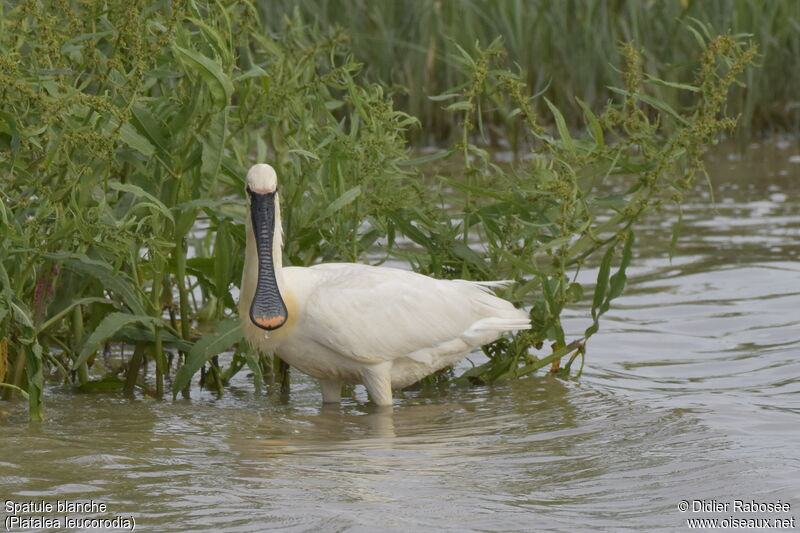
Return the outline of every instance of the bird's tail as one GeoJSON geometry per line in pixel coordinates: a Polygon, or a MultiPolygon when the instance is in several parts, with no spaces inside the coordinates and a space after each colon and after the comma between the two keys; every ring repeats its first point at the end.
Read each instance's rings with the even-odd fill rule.
{"type": "Polygon", "coordinates": [[[530,328],[530,320],[527,315],[523,310],[515,309],[518,313],[484,318],[473,324],[471,328],[462,335],[462,340],[471,345],[477,347],[494,341],[501,337],[504,332],[522,330],[530,328]]]}
{"type": "Polygon", "coordinates": [[[515,316],[491,317],[483,319],[474,325],[472,329],[502,331],[513,331],[527,329],[531,327],[530,317],[522,310],[516,310],[520,313],[515,316]]]}
{"type": "Polygon", "coordinates": [[[487,293],[492,294],[494,289],[505,287],[515,282],[511,280],[481,281],[455,280],[460,282],[465,283],[478,288],[487,293]]]}

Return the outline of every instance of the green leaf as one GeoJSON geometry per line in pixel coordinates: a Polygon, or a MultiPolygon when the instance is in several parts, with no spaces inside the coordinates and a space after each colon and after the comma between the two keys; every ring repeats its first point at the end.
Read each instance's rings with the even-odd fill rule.
{"type": "Polygon", "coordinates": [[[151,113],[149,109],[142,105],[137,104],[132,107],[132,124],[136,127],[137,131],[146,137],[148,141],[158,149],[164,155],[169,156],[169,152],[166,148],[167,144],[167,139],[170,135],[166,127],[160,123],[156,117],[151,113]]]}
{"type": "Polygon", "coordinates": [[[18,392],[22,395],[24,399],[29,400],[29,394],[23,389],[17,386],[7,383],[0,382],[0,388],[4,387],[18,392]]]}
{"type": "Polygon", "coordinates": [[[619,269],[615,275],[611,277],[610,284],[610,289],[606,303],[606,310],[611,300],[612,300],[621,294],[627,281],[626,270],[632,258],[632,247],[634,240],[634,235],[632,231],[629,231],[624,246],[619,269]]]}
{"type": "Polygon", "coordinates": [[[252,78],[260,78],[262,77],[267,78],[268,76],[267,72],[260,67],[256,65],[246,72],[236,77],[234,81],[239,82],[252,78]]]}
{"type": "Polygon", "coordinates": [[[469,102],[465,101],[462,101],[451,104],[444,108],[447,111],[455,111],[459,110],[470,111],[473,109],[473,105],[469,102]]]}
{"type": "Polygon", "coordinates": [[[10,166],[11,168],[15,167],[17,155],[19,151],[21,141],[20,140],[18,123],[14,116],[8,113],[0,111],[0,118],[3,118],[8,125],[8,133],[10,134],[11,140],[10,145],[12,157],[10,166]]]}
{"type": "Polygon", "coordinates": [[[222,70],[221,66],[211,59],[195,51],[184,48],[176,45],[175,49],[180,60],[188,67],[199,74],[206,84],[216,107],[223,108],[229,104],[233,91],[233,86],[229,78],[222,70]]]}
{"type": "Polygon", "coordinates": [[[599,207],[609,207],[615,209],[621,209],[625,205],[626,199],[624,194],[613,193],[603,197],[598,197],[593,200],[592,204],[599,207]]]}
{"type": "Polygon", "coordinates": [[[185,209],[179,210],[175,221],[174,232],[174,238],[175,242],[180,242],[189,232],[194,226],[195,221],[200,210],[196,209],[185,209]]]}
{"type": "Polygon", "coordinates": [[[25,305],[20,302],[13,300],[8,300],[8,305],[12,310],[16,322],[26,328],[33,329],[34,327],[30,312],[25,305]]]}
{"type": "Polygon", "coordinates": [[[58,322],[71,312],[73,308],[85,304],[99,302],[108,302],[108,300],[104,298],[94,297],[85,297],[72,302],[66,307],[48,319],[37,328],[37,335],[41,333],[58,322]]]}
{"type": "Polygon", "coordinates": [[[577,102],[583,111],[586,118],[589,124],[589,128],[596,143],[601,147],[605,146],[604,135],[599,120],[596,115],[584,101],[576,97],[577,102]]]}
{"type": "MultiPolygon", "coordinates": [[[[131,344],[145,343],[149,345],[155,342],[155,333],[148,327],[138,324],[132,324],[122,328],[115,333],[112,338],[113,341],[131,344]]],[[[191,349],[192,344],[178,337],[165,328],[160,331],[161,335],[161,340],[164,347],[187,352],[191,349]]]]}
{"type": "MultiPolygon", "coordinates": [[[[214,50],[226,66],[230,65],[233,61],[232,53],[228,45],[228,41],[211,25],[205,22],[204,18],[200,17],[187,17],[187,20],[199,27],[205,40],[214,50]]],[[[223,8],[219,13],[223,16],[227,18],[223,8]]]]}
{"type": "Polygon", "coordinates": [[[663,80],[648,74],[644,74],[650,83],[651,81],[653,84],[672,88],[694,92],[700,92],[700,88],[696,87],[692,85],[674,82],[663,80]]]}
{"type": "Polygon", "coordinates": [[[146,157],[150,157],[154,155],[155,149],[148,139],[137,132],[134,126],[129,123],[124,123],[120,129],[120,139],[131,148],[137,151],[146,157]]]}
{"type": "Polygon", "coordinates": [[[145,191],[139,186],[129,183],[110,182],[109,187],[114,190],[122,192],[126,192],[132,194],[137,198],[146,200],[144,204],[152,207],[162,214],[174,224],[174,219],[172,214],[168,208],[157,198],[151,194],[145,191]]]}
{"type": "Polygon", "coordinates": [[[447,150],[440,150],[430,154],[411,159],[404,161],[399,162],[398,165],[403,167],[408,166],[416,166],[442,159],[452,154],[447,150]]]}
{"type": "Polygon", "coordinates": [[[475,61],[469,53],[462,47],[458,43],[453,43],[456,47],[465,62],[470,66],[475,67],[475,61]]]}
{"type": "MultiPolygon", "coordinates": [[[[8,369],[8,351],[9,341],[8,337],[4,337],[0,338],[0,385],[4,382],[6,378],[8,369]]],[[[3,316],[6,312],[2,309],[0,309],[0,323],[2,323],[3,316]]]]}
{"type": "Polygon", "coordinates": [[[330,204],[325,211],[324,217],[331,216],[360,196],[361,192],[361,187],[357,185],[348,190],[330,204]]]}
{"type": "MultiPolygon", "coordinates": [[[[81,34],[66,41],[62,44],[61,49],[62,53],[69,49],[73,49],[74,45],[88,40],[99,41],[104,37],[114,35],[115,31],[108,30],[106,31],[89,33],[81,34]]],[[[97,43],[91,43],[90,46],[94,47],[97,43]]]]}
{"type": "Polygon", "coordinates": [[[43,420],[44,417],[42,401],[44,385],[44,377],[42,365],[42,348],[36,341],[31,345],[25,346],[26,358],[26,368],[29,408],[29,416],[30,420],[43,420]]]}
{"type": "Polygon", "coordinates": [[[117,270],[113,270],[75,261],[71,261],[66,265],[69,269],[86,273],[96,278],[104,284],[105,288],[112,291],[121,297],[124,304],[128,306],[134,314],[144,314],[144,308],[128,276],[117,270]]]}
{"type": "Polygon", "coordinates": [[[493,191],[488,188],[471,185],[458,180],[441,176],[440,179],[454,188],[469,192],[476,193],[477,195],[486,196],[502,202],[506,202],[517,208],[526,210],[530,207],[525,204],[517,201],[509,195],[504,194],[500,192],[493,191]]]}
{"type": "Polygon", "coordinates": [[[202,141],[201,170],[201,174],[204,178],[204,189],[208,191],[212,190],[218,176],[224,152],[224,146],[226,138],[227,126],[227,112],[222,112],[220,118],[212,123],[202,141]]]}
{"type": "Polygon", "coordinates": [[[683,126],[688,126],[689,122],[670,106],[664,102],[643,94],[638,93],[633,95],[628,91],[621,89],[612,87],[608,87],[608,89],[616,93],[626,96],[632,96],[648,104],[652,107],[665,113],[671,116],[683,126]]]}
{"type": "Polygon", "coordinates": [[[443,101],[445,100],[459,97],[461,95],[457,93],[446,93],[444,94],[430,96],[427,98],[433,101],[443,101]]]}
{"type": "Polygon", "coordinates": [[[321,159],[315,154],[306,150],[300,149],[291,149],[287,151],[289,152],[287,153],[293,153],[304,156],[304,157],[318,161],[321,159]]]}
{"type": "Polygon", "coordinates": [[[245,361],[249,369],[253,372],[254,380],[254,385],[256,394],[260,394],[261,392],[263,381],[263,374],[258,358],[258,352],[251,350],[246,350],[244,354],[245,361]]]}
{"type": "Polygon", "coordinates": [[[498,252],[510,263],[520,271],[530,275],[537,275],[539,272],[535,265],[502,248],[498,248],[498,252]]]}
{"type": "Polygon", "coordinates": [[[554,117],[558,131],[565,148],[572,154],[574,154],[576,149],[575,143],[570,133],[563,116],[556,106],[553,104],[545,97],[544,99],[554,117]]]}
{"type": "Polygon", "coordinates": [[[221,299],[228,293],[228,286],[233,275],[232,270],[232,238],[230,234],[229,222],[223,220],[218,224],[214,250],[214,265],[215,295],[221,299]]]}
{"type": "Polygon", "coordinates": [[[614,247],[610,245],[604,254],[598,273],[597,281],[593,298],[592,313],[593,317],[598,317],[598,310],[601,306],[603,301],[605,300],[610,272],[610,264],[614,254],[614,247]]]}
{"type": "Polygon", "coordinates": [[[185,202],[176,205],[171,209],[174,211],[180,212],[188,210],[203,209],[209,212],[216,212],[221,207],[227,205],[247,206],[247,205],[245,200],[238,198],[221,198],[219,199],[198,199],[185,202]]]}
{"type": "Polygon", "coordinates": [[[7,198],[0,198],[0,224],[1,222],[0,229],[6,231],[9,224],[9,213],[8,209],[5,203],[7,198]]]}
{"type": "Polygon", "coordinates": [[[584,332],[587,339],[599,329],[599,318],[602,313],[601,309],[606,298],[606,293],[608,286],[610,271],[610,265],[614,252],[614,246],[609,246],[602,260],[598,274],[593,300],[591,312],[593,319],[593,324],[584,332]]]}
{"type": "Polygon", "coordinates": [[[103,261],[92,259],[83,254],[71,253],[50,253],[42,256],[54,259],[66,259],[65,264],[67,268],[76,272],[88,274],[98,280],[106,289],[116,293],[131,310],[135,315],[145,315],[145,310],[141,301],[140,296],[134,288],[133,284],[128,275],[103,261]]]}
{"type": "Polygon", "coordinates": [[[416,219],[404,212],[394,212],[389,215],[390,218],[401,232],[407,237],[416,243],[428,249],[433,248],[433,243],[422,231],[408,221],[416,219]]]}
{"type": "Polygon", "coordinates": [[[233,317],[220,322],[215,331],[203,335],[194,345],[187,356],[185,364],[178,370],[173,387],[173,398],[177,396],[178,392],[186,387],[194,375],[205,363],[208,359],[228,349],[243,338],[239,318],[233,317]]]}
{"type": "Polygon", "coordinates": [[[542,252],[551,249],[560,247],[566,245],[570,243],[572,238],[568,236],[566,237],[561,237],[557,238],[544,242],[537,248],[536,252],[542,252]]]}
{"type": "Polygon", "coordinates": [[[488,268],[484,258],[473,250],[466,244],[462,242],[455,242],[449,246],[451,254],[461,259],[478,271],[484,273],[485,275],[489,275],[488,268]]]}
{"type": "Polygon", "coordinates": [[[77,368],[82,364],[108,339],[125,326],[136,323],[147,325],[156,324],[161,321],[154,317],[116,312],[108,315],[104,318],[93,332],[89,335],[85,341],[78,357],[73,363],[73,368],[77,368]]]}
{"type": "Polygon", "coordinates": [[[700,34],[698,30],[691,25],[687,24],[683,26],[690,31],[695,38],[700,49],[705,50],[707,46],[707,41],[710,40],[707,29],[703,23],[697,19],[693,17],[689,17],[689,20],[693,22],[705,32],[706,36],[705,38],[700,34]]]}

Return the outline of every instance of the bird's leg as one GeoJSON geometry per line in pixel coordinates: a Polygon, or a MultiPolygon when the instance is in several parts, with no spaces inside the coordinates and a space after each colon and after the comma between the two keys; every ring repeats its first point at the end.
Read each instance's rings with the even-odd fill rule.
{"type": "Polygon", "coordinates": [[[323,403],[327,404],[332,403],[340,403],[342,386],[340,382],[327,380],[320,380],[321,389],[323,398],[323,403]]]}
{"type": "Polygon", "coordinates": [[[372,365],[366,368],[363,375],[364,384],[370,397],[375,404],[379,406],[392,406],[391,373],[392,363],[387,361],[383,363],[372,365]]]}

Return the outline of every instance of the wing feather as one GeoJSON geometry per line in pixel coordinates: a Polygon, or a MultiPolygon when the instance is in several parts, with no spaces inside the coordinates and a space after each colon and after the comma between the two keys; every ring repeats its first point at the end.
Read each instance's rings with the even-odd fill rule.
{"type": "Polygon", "coordinates": [[[312,267],[320,277],[315,289],[309,294],[304,313],[310,327],[307,333],[314,341],[342,355],[363,363],[376,363],[414,354],[418,354],[469,335],[474,325],[484,319],[494,317],[515,319],[514,324],[518,327],[521,317],[526,318],[526,314],[486,291],[490,284],[476,284],[471,282],[440,280],[398,269],[355,264],[326,264],[312,267]]]}

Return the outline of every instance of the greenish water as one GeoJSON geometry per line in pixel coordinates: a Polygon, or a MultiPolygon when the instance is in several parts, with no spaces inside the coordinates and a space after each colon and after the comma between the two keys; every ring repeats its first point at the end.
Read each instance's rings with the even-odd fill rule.
{"type": "MultiPolygon", "coordinates": [[[[654,214],[638,234],[639,249],[625,295],[618,299],[591,343],[583,377],[573,382],[537,377],[491,387],[410,392],[396,401],[393,415],[365,405],[361,389],[340,408],[322,408],[315,383],[295,373],[288,405],[256,396],[244,374],[221,400],[195,389],[192,400],[158,402],[79,394],[58,387],[47,390],[47,422],[28,423],[23,403],[0,404],[0,502],[102,502],[107,512],[74,516],[134,517],[138,531],[218,530],[223,531],[363,531],[686,530],[686,518],[800,518],[800,142],[793,141],[754,146],[741,159],[726,146],[709,157],[717,204],[711,206],[702,187],[684,211],[684,234],[672,263],[666,253],[676,212],[654,214]],[[789,513],[679,512],[681,500],[712,500],[731,504],[736,500],[791,503],[789,513]]],[[[585,308],[572,311],[566,322],[569,332],[586,328],[585,308]]],[[[54,518],[64,514],[32,512],[54,518]]]]}

